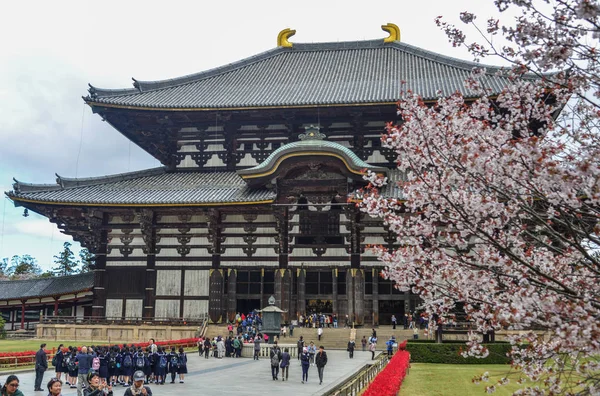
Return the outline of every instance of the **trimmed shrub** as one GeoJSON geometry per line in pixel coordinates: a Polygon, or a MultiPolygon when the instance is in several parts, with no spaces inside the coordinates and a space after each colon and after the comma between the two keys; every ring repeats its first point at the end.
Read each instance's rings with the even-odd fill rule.
{"type": "Polygon", "coordinates": [[[483,344],[489,351],[489,356],[483,359],[471,357],[465,358],[461,356],[461,352],[467,348],[463,341],[461,344],[455,343],[446,343],[440,344],[425,342],[414,342],[410,341],[407,345],[407,349],[411,354],[411,362],[424,363],[457,364],[509,364],[511,360],[507,357],[507,353],[512,349],[510,343],[503,343],[483,344]]]}

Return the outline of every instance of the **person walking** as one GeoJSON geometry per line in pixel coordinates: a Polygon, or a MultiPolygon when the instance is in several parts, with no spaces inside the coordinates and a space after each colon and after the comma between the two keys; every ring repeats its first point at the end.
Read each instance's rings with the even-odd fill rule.
{"type": "Polygon", "coordinates": [[[179,383],[183,384],[185,376],[188,372],[187,367],[187,356],[185,352],[183,347],[179,347],[179,367],[177,373],[178,371],[179,377],[179,383]]]}
{"type": "Polygon", "coordinates": [[[369,350],[372,354],[372,360],[374,360],[375,353],[376,349],[376,342],[371,342],[369,346],[369,350]]]}
{"type": "Polygon", "coordinates": [[[320,382],[319,384],[321,385],[323,381],[323,376],[324,368],[327,363],[327,355],[325,351],[324,352],[324,347],[321,345],[315,357],[315,362],[317,369],[319,377],[320,382]]]}
{"type": "Polygon", "coordinates": [[[299,361],[305,346],[305,341],[303,340],[303,336],[300,336],[299,340],[297,341],[298,355],[297,357],[299,361]]]}
{"type": "Polygon", "coordinates": [[[40,345],[40,349],[36,352],[35,359],[35,369],[36,375],[35,380],[34,391],[43,391],[41,386],[43,379],[44,373],[48,368],[47,354],[44,350],[46,344],[44,343],[40,345]]]}
{"type": "Polygon", "coordinates": [[[355,341],[352,339],[350,339],[347,346],[347,350],[349,353],[349,358],[352,359],[353,357],[355,346],[355,341]]]}
{"type": "Polygon", "coordinates": [[[320,341],[323,334],[323,328],[322,326],[318,328],[317,333],[318,337],[318,341],[320,341]]]}
{"type": "Polygon", "coordinates": [[[366,352],[367,341],[365,336],[363,335],[362,339],[361,340],[361,344],[363,353],[365,350],[366,352]]]}
{"type": "Polygon", "coordinates": [[[279,365],[282,357],[281,352],[279,348],[276,343],[275,343],[273,347],[270,352],[271,365],[272,373],[273,380],[278,380],[279,369],[279,365]]]}
{"type": "Polygon", "coordinates": [[[315,363],[316,346],[315,346],[313,341],[311,341],[308,348],[308,352],[310,357],[310,361],[313,366],[315,363]]]}
{"type": "Polygon", "coordinates": [[[260,334],[255,338],[254,343],[254,351],[253,360],[259,360],[260,350],[261,349],[260,345],[262,341],[260,335],[260,334]]]}
{"type": "Polygon", "coordinates": [[[225,350],[226,350],[224,341],[223,340],[221,337],[219,337],[217,343],[217,350],[218,358],[221,359],[225,356],[225,350]]]}
{"type": "Polygon", "coordinates": [[[83,396],[82,388],[85,380],[86,384],[88,381],[87,377],[91,367],[93,356],[88,354],[87,346],[82,346],[81,350],[76,356],[75,360],[77,363],[77,396],[83,396]]]}
{"type": "Polygon", "coordinates": [[[396,315],[392,315],[391,319],[392,325],[392,329],[396,329],[397,321],[396,317],[394,316],[396,315]]]}
{"type": "Polygon", "coordinates": [[[52,360],[52,365],[54,366],[55,370],[55,378],[59,380],[61,379],[61,377],[63,370],[63,365],[64,355],[62,350],[64,345],[65,344],[60,344],[58,347],[56,352],[52,360]]]}
{"type": "Polygon", "coordinates": [[[22,392],[18,389],[19,387],[19,378],[15,375],[9,375],[6,380],[4,384],[0,390],[0,396],[24,396],[22,392]]]}
{"type": "Polygon", "coordinates": [[[310,358],[307,347],[304,347],[302,353],[301,358],[302,378],[302,382],[303,384],[307,382],[308,380],[308,372],[310,365],[310,358]]]}
{"type": "Polygon", "coordinates": [[[284,381],[288,380],[289,383],[289,369],[291,357],[288,348],[285,348],[283,353],[282,354],[280,366],[282,370],[281,372],[282,376],[282,381],[284,381]]]}
{"type": "Polygon", "coordinates": [[[171,351],[168,355],[167,360],[168,358],[168,373],[170,374],[171,380],[171,384],[175,383],[175,380],[177,372],[179,368],[179,357],[176,351],[175,347],[171,347],[171,351]]]}
{"type": "Polygon", "coordinates": [[[390,336],[392,337],[386,342],[388,357],[391,358],[393,354],[393,347],[395,343],[395,338],[394,336],[390,336]]]}

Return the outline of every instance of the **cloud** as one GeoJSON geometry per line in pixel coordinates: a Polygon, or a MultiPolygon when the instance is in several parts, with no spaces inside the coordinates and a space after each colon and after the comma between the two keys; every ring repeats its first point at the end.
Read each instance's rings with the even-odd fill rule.
{"type": "Polygon", "coordinates": [[[10,224],[9,229],[7,233],[14,234],[18,234],[40,238],[51,239],[55,241],[66,241],[73,242],[72,237],[61,233],[55,224],[51,223],[47,220],[41,219],[26,219],[10,224]]]}

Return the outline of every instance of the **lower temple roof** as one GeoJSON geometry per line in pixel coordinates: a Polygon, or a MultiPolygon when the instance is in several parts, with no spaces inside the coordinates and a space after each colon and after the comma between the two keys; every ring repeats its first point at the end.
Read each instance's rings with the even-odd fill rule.
{"type": "Polygon", "coordinates": [[[94,272],[89,272],[83,274],[50,278],[22,280],[14,280],[0,281],[0,301],[5,300],[21,300],[31,298],[35,298],[73,294],[80,292],[91,290],[94,284],[94,272]]]}
{"type": "Polygon", "coordinates": [[[25,202],[60,205],[89,206],[195,206],[226,204],[244,204],[271,203],[276,197],[276,191],[263,188],[250,188],[243,179],[234,172],[169,172],[163,167],[103,177],[72,179],[57,177],[57,184],[31,184],[14,181],[13,190],[5,194],[16,203],[25,202]]]}

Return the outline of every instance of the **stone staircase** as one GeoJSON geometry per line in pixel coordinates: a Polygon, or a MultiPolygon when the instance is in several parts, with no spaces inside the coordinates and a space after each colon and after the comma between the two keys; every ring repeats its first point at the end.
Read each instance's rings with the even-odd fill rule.
{"type": "MultiPolygon", "coordinates": [[[[288,337],[281,337],[279,342],[283,344],[295,344],[302,335],[307,344],[312,340],[317,346],[322,345],[327,349],[340,349],[345,350],[350,337],[351,329],[337,328],[324,328],[322,339],[318,341],[317,328],[307,328],[295,327],[293,337],[289,337],[289,329],[288,332],[288,337]]],[[[405,330],[399,326],[394,331],[391,326],[381,326],[376,328],[378,340],[378,345],[377,350],[385,349],[385,343],[393,334],[398,342],[400,342],[413,337],[413,329],[405,330]]],[[[212,324],[207,327],[206,335],[212,338],[219,335],[224,336],[228,335],[227,326],[223,325],[214,325],[212,324]]],[[[372,331],[371,327],[364,327],[360,328],[356,328],[356,351],[361,350],[361,340],[364,335],[367,340],[371,335],[372,331]]],[[[422,338],[422,330],[420,335],[422,338]]]]}

